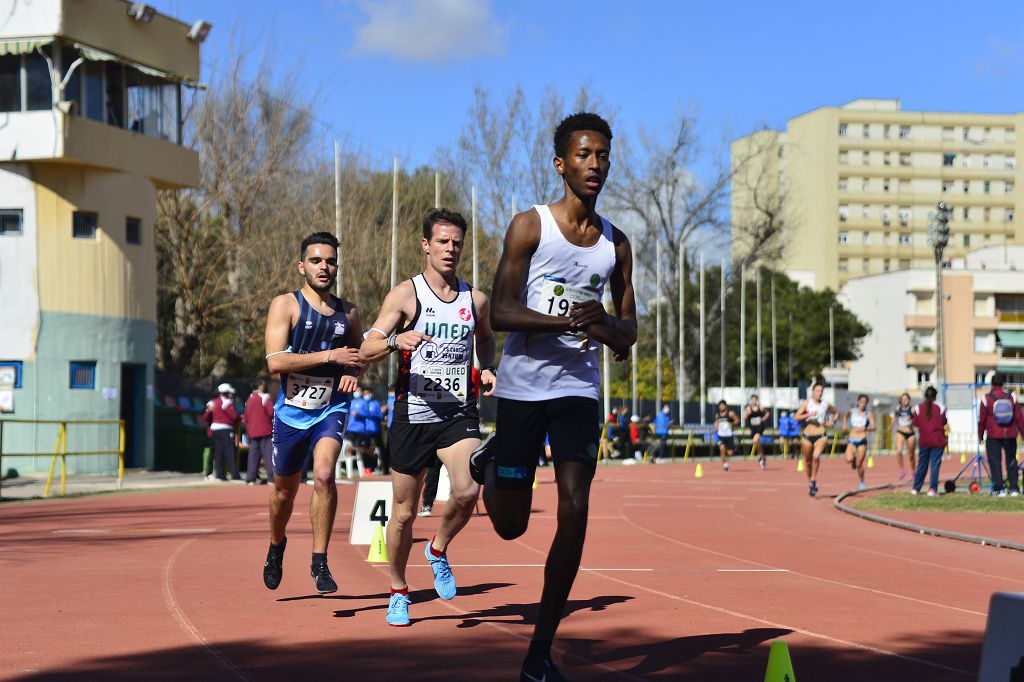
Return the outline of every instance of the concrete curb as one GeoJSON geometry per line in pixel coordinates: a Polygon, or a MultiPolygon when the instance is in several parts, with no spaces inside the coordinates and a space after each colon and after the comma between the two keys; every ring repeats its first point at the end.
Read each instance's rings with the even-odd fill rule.
{"type": "Polygon", "coordinates": [[[852,490],[838,496],[834,501],[834,506],[841,511],[863,519],[889,526],[921,534],[957,540],[970,543],[1009,549],[1024,552],[1024,544],[932,528],[887,518],[847,506],[842,503],[847,497],[856,497],[859,493],[898,488],[900,484],[887,484],[867,487],[862,491],[852,490]]]}

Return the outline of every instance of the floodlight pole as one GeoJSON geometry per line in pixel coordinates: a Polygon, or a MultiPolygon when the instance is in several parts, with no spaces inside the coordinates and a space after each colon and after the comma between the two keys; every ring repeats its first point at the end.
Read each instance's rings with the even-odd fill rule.
{"type": "Polygon", "coordinates": [[[935,224],[930,230],[935,259],[936,287],[936,345],[935,384],[940,391],[945,381],[944,350],[944,302],[942,268],[944,248],[948,245],[950,232],[948,224],[951,213],[951,207],[944,202],[939,202],[936,207],[935,224]]]}

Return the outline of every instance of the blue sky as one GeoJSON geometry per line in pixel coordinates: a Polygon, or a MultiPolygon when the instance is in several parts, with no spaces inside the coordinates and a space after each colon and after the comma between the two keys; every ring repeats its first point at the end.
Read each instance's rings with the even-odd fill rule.
{"type": "Polygon", "coordinates": [[[837,105],[857,97],[897,97],[905,109],[1005,112],[1024,111],[1024,3],[984,0],[972,2],[930,1],[833,3],[814,1],[627,2],[603,0],[585,2],[454,0],[151,0],[159,10],[189,21],[204,17],[215,25],[203,48],[204,79],[220,75],[210,67],[226,63],[232,42],[278,56],[281,73],[297,68],[299,90],[316,100],[325,135],[357,143],[382,163],[396,154],[412,165],[429,164],[439,146],[455,142],[477,83],[502,96],[520,82],[534,102],[548,84],[570,96],[584,82],[617,111],[612,126],[632,130],[639,123],[652,127],[668,124],[681,109],[698,115],[708,148],[724,154],[722,142],[762,126],[781,127],[789,117],[820,106],[837,105]]]}

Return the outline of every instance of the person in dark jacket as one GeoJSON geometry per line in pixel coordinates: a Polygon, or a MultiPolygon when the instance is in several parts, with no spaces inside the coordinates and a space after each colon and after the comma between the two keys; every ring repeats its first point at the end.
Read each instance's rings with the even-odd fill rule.
{"type": "Polygon", "coordinates": [[[918,429],[919,453],[911,493],[917,495],[923,486],[925,475],[930,468],[928,496],[936,496],[938,492],[939,473],[942,456],[947,444],[946,426],[947,422],[945,407],[940,403],[936,402],[937,392],[934,387],[928,386],[925,391],[925,401],[912,408],[912,424],[918,429]]]}
{"type": "Polygon", "coordinates": [[[258,473],[261,460],[269,482],[273,480],[272,453],[272,429],[274,418],[274,403],[268,391],[269,382],[262,378],[258,380],[257,387],[247,399],[242,417],[246,425],[246,432],[249,443],[246,480],[247,485],[254,485],[259,482],[258,473]]]}
{"type": "Polygon", "coordinates": [[[991,380],[991,390],[982,397],[979,413],[978,431],[979,443],[985,442],[992,482],[992,495],[1003,497],[1007,495],[1004,485],[1003,471],[1001,454],[1005,457],[1006,469],[1006,481],[1010,496],[1019,496],[1018,481],[1019,477],[1016,456],[1017,435],[1021,428],[1022,419],[1019,405],[1014,395],[1003,388],[1004,378],[1001,373],[995,373],[991,380]]]}
{"type": "Polygon", "coordinates": [[[240,418],[233,405],[235,389],[228,383],[223,383],[218,386],[218,396],[207,402],[204,421],[210,428],[214,461],[214,470],[206,480],[226,480],[228,469],[232,480],[241,480],[238,471],[236,453],[237,442],[236,431],[240,418]]]}

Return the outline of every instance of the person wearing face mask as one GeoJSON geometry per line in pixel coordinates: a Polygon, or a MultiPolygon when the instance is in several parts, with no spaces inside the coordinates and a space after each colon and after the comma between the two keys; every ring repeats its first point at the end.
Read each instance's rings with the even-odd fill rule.
{"type": "Polygon", "coordinates": [[[383,418],[383,412],[381,404],[374,396],[370,389],[364,389],[362,395],[362,410],[364,422],[364,445],[370,453],[380,453],[380,458],[376,463],[375,473],[383,473],[387,467],[386,463],[382,461],[384,451],[381,438],[381,429],[383,418]]]}
{"type": "Polygon", "coordinates": [[[655,455],[653,461],[658,462],[664,460],[667,449],[667,443],[669,432],[669,428],[673,422],[671,415],[670,407],[667,403],[662,406],[661,412],[654,418],[654,431],[657,441],[655,455]]]}

